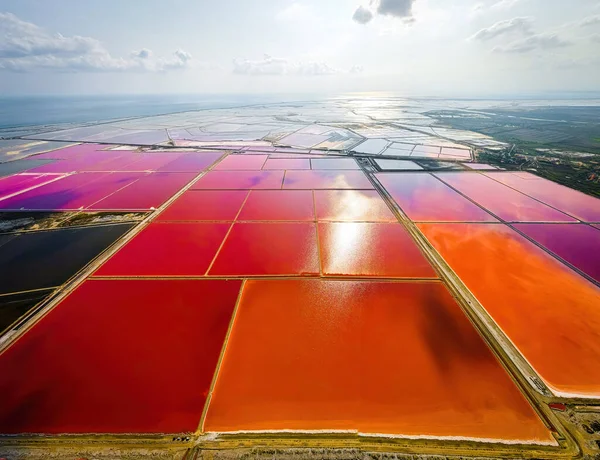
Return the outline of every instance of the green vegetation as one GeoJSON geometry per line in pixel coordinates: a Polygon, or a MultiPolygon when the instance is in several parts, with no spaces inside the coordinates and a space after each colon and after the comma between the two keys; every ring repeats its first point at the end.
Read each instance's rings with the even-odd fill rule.
{"type": "Polygon", "coordinates": [[[474,131],[491,137],[508,144],[506,149],[500,150],[478,149],[478,156],[480,161],[516,170],[530,170],[541,176],[591,195],[600,197],[600,107],[524,107],[505,109],[470,111],[461,111],[447,110],[427,113],[441,124],[451,128],[474,131]]]}

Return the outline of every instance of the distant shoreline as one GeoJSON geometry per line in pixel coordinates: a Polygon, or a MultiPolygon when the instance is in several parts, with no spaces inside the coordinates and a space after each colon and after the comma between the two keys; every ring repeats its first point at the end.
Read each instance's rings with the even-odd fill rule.
{"type": "MultiPolygon", "coordinates": [[[[126,94],[102,95],[0,95],[0,129],[17,128],[68,123],[77,123],[100,122],[122,118],[153,116],[188,111],[238,107],[257,104],[272,104],[292,102],[318,101],[327,99],[358,98],[366,97],[366,93],[350,93],[341,95],[289,94],[237,94],[197,95],[175,94],[164,95],[126,94]]],[[[473,98],[409,97],[398,94],[394,98],[415,100],[462,101],[479,101],[502,102],[513,101],[521,106],[531,101],[532,105],[567,106],[600,106],[600,93],[586,93],[570,98],[558,93],[554,98],[539,97],[473,98]]]]}

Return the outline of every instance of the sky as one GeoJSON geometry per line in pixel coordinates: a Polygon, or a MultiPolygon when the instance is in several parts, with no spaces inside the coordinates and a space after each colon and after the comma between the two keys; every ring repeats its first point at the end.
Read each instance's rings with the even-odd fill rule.
{"type": "Polygon", "coordinates": [[[220,0],[216,2],[208,0],[0,0],[0,94],[18,95],[33,94],[195,93],[202,94],[387,92],[408,96],[469,97],[600,91],[600,0],[361,0],[220,0]]]}

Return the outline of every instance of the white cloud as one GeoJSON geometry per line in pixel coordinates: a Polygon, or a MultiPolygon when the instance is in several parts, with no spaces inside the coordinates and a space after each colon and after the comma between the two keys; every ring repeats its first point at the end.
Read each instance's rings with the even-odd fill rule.
{"type": "Polygon", "coordinates": [[[65,57],[71,57],[83,54],[102,52],[102,47],[99,41],[88,37],[75,36],[71,37],[65,37],[60,34],[50,34],[33,24],[21,20],[11,13],[0,13],[0,59],[17,59],[25,57],[48,55],[53,55],[65,57]]]}
{"type": "Polygon", "coordinates": [[[152,54],[151,50],[144,48],[138,51],[134,51],[131,53],[131,57],[136,58],[142,59],[146,59],[150,58],[152,54]]]}
{"type": "Polygon", "coordinates": [[[233,60],[234,67],[233,72],[237,74],[256,75],[283,75],[289,73],[289,64],[286,59],[274,58],[265,54],[264,59],[260,60],[236,59],[233,60]]]}
{"type": "Polygon", "coordinates": [[[598,25],[600,24],[600,15],[593,15],[595,16],[590,16],[583,19],[579,24],[579,25],[583,27],[587,27],[591,26],[598,25]]]}
{"type": "Polygon", "coordinates": [[[597,33],[592,35],[588,38],[593,42],[596,43],[600,43],[600,34],[597,33]]]}
{"type": "Polygon", "coordinates": [[[494,52],[515,53],[525,53],[537,50],[548,50],[570,46],[572,45],[572,43],[562,39],[556,34],[536,34],[511,43],[507,45],[498,46],[493,49],[494,52]]]}
{"type": "Polygon", "coordinates": [[[412,16],[412,8],[415,0],[380,0],[377,9],[377,13],[381,15],[386,15],[398,17],[408,17],[412,16]]]}
{"type": "Polygon", "coordinates": [[[476,40],[487,41],[501,36],[510,35],[533,35],[532,19],[528,17],[517,17],[509,20],[500,21],[487,28],[481,29],[470,38],[472,40],[476,40]]]}
{"type": "Polygon", "coordinates": [[[263,59],[259,60],[238,59],[234,59],[233,64],[233,73],[242,75],[261,76],[320,76],[347,73],[359,73],[363,71],[362,66],[355,65],[350,70],[346,71],[337,68],[325,62],[319,61],[293,61],[283,58],[278,58],[268,55],[264,55],[263,59]]]}
{"type": "Polygon", "coordinates": [[[517,17],[509,20],[500,21],[487,28],[480,30],[469,39],[472,40],[489,41],[499,39],[505,39],[504,43],[499,44],[492,49],[492,52],[499,53],[522,54],[534,51],[547,51],[570,46],[574,43],[564,39],[555,32],[547,32],[539,33],[533,29],[533,19],[528,17],[517,17]]]}
{"type": "Polygon", "coordinates": [[[158,70],[164,70],[181,69],[185,68],[189,66],[192,60],[192,56],[189,52],[179,49],[173,53],[173,57],[169,59],[162,59],[158,61],[158,70]]]}
{"type": "Polygon", "coordinates": [[[413,16],[413,6],[416,0],[370,0],[370,6],[376,8],[375,12],[361,5],[356,9],[352,18],[354,21],[360,24],[367,24],[374,18],[375,14],[382,16],[388,16],[402,19],[402,22],[408,25],[412,24],[415,20],[413,16]]]}
{"type": "Polygon", "coordinates": [[[368,9],[362,6],[359,6],[355,12],[352,18],[354,21],[360,24],[366,24],[371,21],[373,17],[373,13],[368,9]]]}
{"type": "Polygon", "coordinates": [[[293,62],[283,58],[277,58],[266,55],[260,60],[235,59],[233,72],[237,74],[254,75],[326,75],[338,73],[339,71],[325,63],[321,62],[293,62]]]}
{"type": "Polygon", "coordinates": [[[177,50],[171,57],[154,59],[150,50],[144,48],[131,54],[126,58],[112,56],[104,47],[100,41],[90,37],[74,36],[66,37],[57,32],[53,34],[33,24],[22,20],[10,13],[0,13],[0,70],[23,72],[39,69],[51,69],[59,71],[82,72],[161,72],[189,67],[191,63],[191,55],[183,50],[177,50]]]}
{"type": "Polygon", "coordinates": [[[480,3],[476,3],[472,6],[470,11],[471,15],[472,16],[476,16],[480,14],[486,9],[486,5],[484,3],[478,2],[480,3]]]}

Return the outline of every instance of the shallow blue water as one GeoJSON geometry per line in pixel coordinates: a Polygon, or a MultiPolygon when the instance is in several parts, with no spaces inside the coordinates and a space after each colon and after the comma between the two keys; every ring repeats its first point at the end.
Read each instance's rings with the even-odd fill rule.
{"type": "Polygon", "coordinates": [[[305,100],[306,96],[302,97],[275,95],[111,95],[104,96],[0,96],[0,128],[75,122],[88,122],[130,117],[137,117],[204,109],[233,107],[256,104],[298,100],[305,100]]]}

